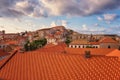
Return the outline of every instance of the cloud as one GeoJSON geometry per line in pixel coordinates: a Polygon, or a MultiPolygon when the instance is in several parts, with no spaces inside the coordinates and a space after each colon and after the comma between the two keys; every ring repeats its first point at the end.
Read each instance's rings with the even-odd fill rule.
{"type": "Polygon", "coordinates": [[[120,32],[119,29],[120,29],[120,25],[115,25],[117,26],[112,26],[108,28],[108,32],[111,33],[116,33],[116,34],[120,32]]]}
{"type": "Polygon", "coordinates": [[[41,1],[46,8],[48,8],[48,11],[49,9],[51,15],[65,15],[80,16],[86,16],[94,14],[102,13],[106,10],[110,10],[118,8],[120,3],[119,0],[113,0],[115,1],[111,0],[100,0],[102,1],[94,0],[69,0],[69,4],[68,1],[64,0],[43,0],[41,1]]]}
{"type": "Polygon", "coordinates": [[[106,24],[111,24],[112,21],[116,20],[119,16],[116,14],[103,14],[102,17],[98,16],[97,19],[100,21],[105,21],[106,24]]]}
{"type": "Polygon", "coordinates": [[[89,30],[86,24],[83,24],[82,27],[83,32],[84,31],[88,31],[89,30]]]}
{"type": "MultiPolygon", "coordinates": [[[[90,33],[97,34],[105,33],[106,29],[103,27],[98,26],[100,27],[90,26],[89,26],[85,24],[83,24],[81,28],[80,28],[75,31],[81,32],[87,34],[92,34],[90,33]]],[[[98,25],[98,24],[97,23],[97,25],[98,25]]]]}
{"type": "Polygon", "coordinates": [[[22,15],[24,14],[13,9],[11,9],[13,4],[14,4],[14,0],[0,0],[0,16],[3,17],[19,17],[17,16],[22,15]]]}
{"type": "Polygon", "coordinates": [[[9,27],[5,25],[0,25],[0,30],[4,30],[9,33],[15,32],[13,33],[15,33],[23,31],[24,31],[26,30],[21,27],[10,25],[9,26],[9,27]]]}
{"type": "Polygon", "coordinates": [[[39,26],[40,28],[38,29],[50,28],[49,26],[45,25],[41,25],[39,26]]]}
{"type": "MultiPolygon", "coordinates": [[[[119,28],[120,30],[120,25],[118,25],[107,27],[102,26],[98,24],[99,26],[98,27],[92,26],[88,26],[87,24],[83,24],[82,26],[76,29],[76,31],[86,34],[92,34],[90,33],[95,34],[116,34],[120,35],[120,31],[119,28]]],[[[97,24],[97,23],[96,22],[96,24],[97,24]]],[[[94,25],[94,24],[93,23],[93,25],[94,25]]]]}
{"type": "Polygon", "coordinates": [[[104,20],[108,21],[112,21],[116,19],[118,15],[116,14],[104,14],[103,17],[104,15],[104,20]]]}
{"type": "Polygon", "coordinates": [[[68,26],[68,22],[66,20],[62,20],[61,22],[62,26],[67,27],[68,26]]]}
{"type": "Polygon", "coordinates": [[[46,15],[45,15],[43,7],[41,6],[38,0],[0,0],[0,16],[3,18],[16,18],[24,16],[40,17],[46,17],[46,15]]]}
{"type": "Polygon", "coordinates": [[[97,23],[95,23],[94,26],[96,27],[101,26],[97,23]]]}
{"type": "Polygon", "coordinates": [[[97,18],[99,21],[103,21],[103,18],[98,16],[97,18]]]}
{"type": "Polygon", "coordinates": [[[105,33],[108,34],[116,34],[120,36],[120,32],[119,34],[120,30],[119,32],[120,26],[120,25],[115,25],[117,26],[110,26],[109,28],[105,28],[105,33]]]}
{"type": "Polygon", "coordinates": [[[55,27],[57,25],[56,22],[53,21],[51,24],[51,27],[55,27]]]}
{"type": "MultiPolygon", "coordinates": [[[[57,16],[63,15],[70,16],[87,16],[96,14],[105,13],[103,12],[108,11],[120,8],[120,0],[99,0],[101,1],[97,0],[69,0],[69,2],[66,0],[0,0],[0,16],[4,18],[5,17],[9,17],[11,18],[25,16],[36,17],[40,17],[57,16]]],[[[106,19],[108,19],[107,17],[106,19]]]]}

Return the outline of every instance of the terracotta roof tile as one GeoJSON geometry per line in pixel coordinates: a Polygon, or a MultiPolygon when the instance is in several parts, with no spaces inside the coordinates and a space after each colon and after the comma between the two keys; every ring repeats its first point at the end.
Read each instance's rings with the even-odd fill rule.
{"type": "Polygon", "coordinates": [[[6,58],[5,58],[1,60],[0,61],[0,66],[5,62],[6,58]]]}
{"type": "Polygon", "coordinates": [[[106,55],[110,53],[110,52],[115,50],[116,49],[111,49],[97,48],[70,48],[66,47],[65,49],[67,53],[72,54],[84,54],[86,50],[87,51],[90,51],[92,53],[90,54],[99,55],[106,55]]]}
{"type": "Polygon", "coordinates": [[[10,54],[6,52],[1,49],[0,50],[0,57],[3,56],[9,55],[10,54]]]}
{"type": "Polygon", "coordinates": [[[116,43],[118,42],[109,37],[105,37],[103,38],[98,42],[103,43],[116,43]]]}
{"type": "Polygon", "coordinates": [[[118,58],[114,57],[96,56],[91,57],[93,58],[87,59],[82,56],[78,55],[60,54],[49,54],[49,52],[45,54],[44,52],[42,53],[38,51],[32,52],[28,52],[24,54],[17,53],[1,70],[0,73],[0,79],[7,80],[104,80],[102,79],[111,80],[119,80],[120,78],[120,64],[118,60],[118,58]]]}
{"type": "Polygon", "coordinates": [[[75,40],[70,43],[71,45],[82,44],[89,44],[87,40],[75,40]]]}
{"type": "Polygon", "coordinates": [[[45,44],[44,48],[47,48],[55,46],[55,45],[51,43],[46,45],[45,44]]]}
{"type": "Polygon", "coordinates": [[[5,66],[4,65],[0,71],[0,79],[7,80],[105,80],[119,80],[120,78],[120,62],[119,62],[117,57],[106,56],[102,56],[103,53],[103,55],[106,54],[111,51],[111,52],[115,50],[113,49],[108,49],[110,51],[107,51],[107,49],[90,49],[92,51],[96,53],[97,52],[99,52],[101,55],[95,55],[88,59],[81,55],[73,55],[74,51],[76,52],[76,51],[81,53],[87,49],[81,50],[82,49],[64,48],[67,46],[64,44],[60,44],[55,46],[47,48],[42,48],[35,51],[33,51],[22,53],[18,53],[13,56],[5,66]],[[70,52],[64,54],[60,52],[65,50],[70,52]],[[68,54],[71,52],[73,54],[68,54]],[[105,53],[102,52],[106,51],[105,52],[105,53]],[[61,54],[58,54],[59,53],[61,54]]]}
{"type": "Polygon", "coordinates": [[[97,42],[88,42],[92,45],[99,45],[101,43],[97,42]]]}
{"type": "Polygon", "coordinates": [[[6,44],[18,44],[18,41],[12,40],[11,41],[7,41],[6,44]]]}
{"type": "MultiPolygon", "coordinates": [[[[39,51],[44,52],[58,52],[59,53],[64,52],[65,48],[67,45],[64,43],[59,43],[59,45],[55,45],[50,47],[46,47],[39,49],[39,51]]],[[[47,45],[46,44],[46,46],[47,46],[47,45]]]]}
{"type": "Polygon", "coordinates": [[[54,34],[57,35],[61,35],[63,33],[59,31],[58,31],[54,34]]]}
{"type": "Polygon", "coordinates": [[[117,49],[113,51],[106,55],[109,56],[115,56],[120,57],[120,50],[117,49]]]}

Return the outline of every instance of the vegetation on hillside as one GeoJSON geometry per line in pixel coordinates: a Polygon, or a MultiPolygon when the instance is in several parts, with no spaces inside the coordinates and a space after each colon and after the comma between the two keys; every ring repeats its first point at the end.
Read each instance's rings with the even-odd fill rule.
{"type": "Polygon", "coordinates": [[[35,40],[32,42],[26,41],[28,42],[24,45],[25,51],[29,51],[37,49],[44,46],[47,42],[48,41],[44,38],[45,39],[35,40]]]}
{"type": "Polygon", "coordinates": [[[68,37],[67,36],[65,43],[68,45],[71,43],[71,39],[68,37]]]}

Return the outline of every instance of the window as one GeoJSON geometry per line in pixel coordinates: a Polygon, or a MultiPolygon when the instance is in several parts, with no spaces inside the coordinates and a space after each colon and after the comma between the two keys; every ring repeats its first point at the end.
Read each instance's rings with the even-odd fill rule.
{"type": "Polygon", "coordinates": [[[98,48],[98,46],[95,47],[98,48]]]}
{"type": "Polygon", "coordinates": [[[84,44],[83,47],[84,49],[84,44]]]}
{"type": "Polygon", "coordinates": [[[77,47],[75,44],[75,49],[77,47]]]}

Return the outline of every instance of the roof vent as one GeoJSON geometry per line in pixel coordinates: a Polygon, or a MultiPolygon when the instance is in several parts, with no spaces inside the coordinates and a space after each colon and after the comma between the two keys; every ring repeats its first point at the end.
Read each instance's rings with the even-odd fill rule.
{"type": "Polygon", "coordinates": [[[91,54],[90,51],[85,51],[85,58],[91,58],[91,54]]]}
{"type": "Polygon", "coordinates": [[[120,49],[120,45],[118,49],[119,51],[120,49]]]}

